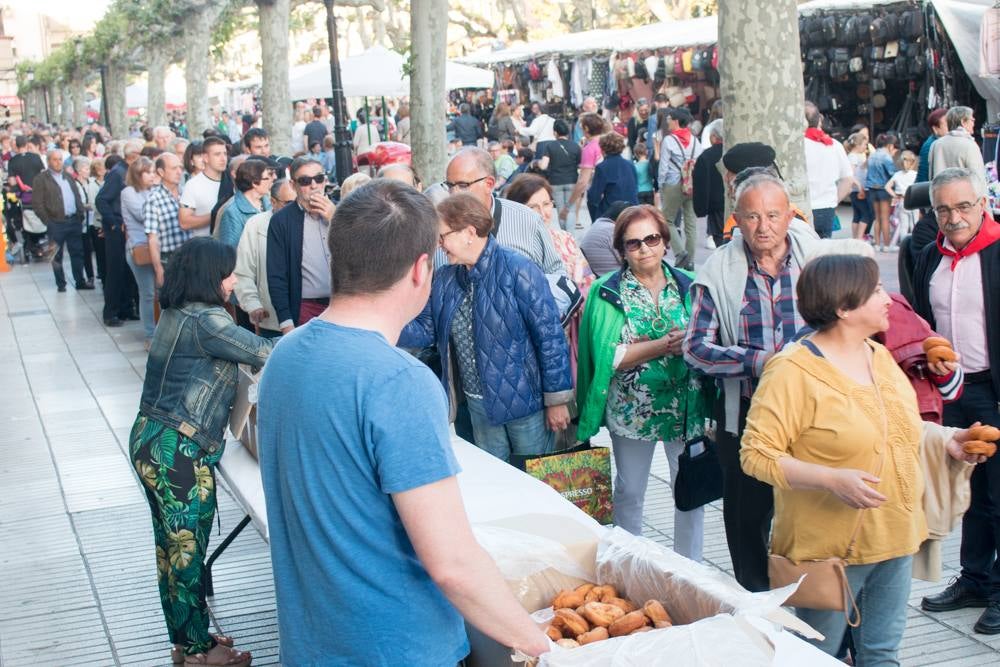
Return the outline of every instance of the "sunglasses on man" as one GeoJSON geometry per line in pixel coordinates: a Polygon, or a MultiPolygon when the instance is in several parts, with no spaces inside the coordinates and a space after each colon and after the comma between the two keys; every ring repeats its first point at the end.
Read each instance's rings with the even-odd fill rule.
{"type": "Polygon", "coordinates": [[[299,176],[294,179],[297,184],[301,187],[306,187],[313,183],[317,184],[321,184],[325,182],[327,178],[325,174],[321,173],[312,176],[299,176]]]}

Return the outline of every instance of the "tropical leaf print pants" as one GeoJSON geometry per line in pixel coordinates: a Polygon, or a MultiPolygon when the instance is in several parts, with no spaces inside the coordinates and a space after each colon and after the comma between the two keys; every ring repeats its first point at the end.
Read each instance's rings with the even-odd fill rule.
{"type": "Polygon", "coordinates": [[[151,508],[160,599],[171,643],[184,646],[185,652],[190,655],[207,651],[216,643],[209,633],[210,622],[205,595],[205,559],[209,536],[216,510],[215,467],[222,453],[208,455],[192,440],[175,430],[140,414],[133,425],[130,438],[130,456],[151,508]]]}

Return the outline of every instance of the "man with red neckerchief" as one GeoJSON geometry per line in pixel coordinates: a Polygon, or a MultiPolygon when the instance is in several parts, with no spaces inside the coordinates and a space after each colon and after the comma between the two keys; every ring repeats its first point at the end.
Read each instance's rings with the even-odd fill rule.
{"type": "MultiPolygon", "coordinates": [[[[937,173],[931,184],[931,201],[939,226],[937,241],[923,249],[914,268],[914,308],[938,333],[952,341],[965,375],[962,397],[944,408],[944,425],[965,427],[977,421],[1000,427],[1000,227],[987,208],[985,181],[981,173],[962,168],[948,168],[937,173]]],[[[971,504],[962,521],[961,575],[941,593],[923,598],[922,608],[927,611],[946,611],[968,607],[986,607],[973,629],[980,633],[1000,635],[1000,457],[994,457],[974,470],[971,480],[971,504]]]]}
{"type": "Polygon", "coordinates": [[[804,106],[807,128],[805,132],[804,148],[814,229],[821,238],[830,238],[835,227],[837,205],[850,191],[853,180],[853,170],[842,145],[831,138],[822,128],[823,117],[815,104],[807,101],[804,106]]]}

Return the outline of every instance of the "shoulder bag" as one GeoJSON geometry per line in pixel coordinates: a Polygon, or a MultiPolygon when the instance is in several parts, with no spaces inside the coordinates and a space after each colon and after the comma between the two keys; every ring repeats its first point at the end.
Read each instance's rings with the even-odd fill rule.
{"type": "MultiPolygon", "coordinates": [[[[771,588],[778,588],[801,581],[798,588],[786,602],[793,607],[823,610],[843,611],[850,627],[858,627],[861,621],[860,612],[846,575],[847,559],[852,555],[864,514],[864,509],[858,511],[858,515],[845,556],[796,563],[783,556],[773,553],[769,555],[768,571],[771,588]]],[[[879,401],[882,418],[882,446],[875,477],[881,476],[888,439],[888,425],[885,405],[874,373],[871,358],[869,361],[874,388],[879,401]]]]}

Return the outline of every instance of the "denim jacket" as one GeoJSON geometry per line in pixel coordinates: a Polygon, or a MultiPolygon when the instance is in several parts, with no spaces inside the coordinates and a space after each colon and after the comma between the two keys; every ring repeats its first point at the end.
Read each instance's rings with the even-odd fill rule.
{"type": "Polygon", "coordinates": [[[202,303],[190,303],[180,308],[170,308],[162,312],[148,357],[140,408],[141,414],[158,421],[192,439],[207,453],[214,453],[222,449],[224,432],[236,394],[239,363],[248,364],[256,370],[263,366],[273,347],[273,341],[259,337],[235,324],[223,307],[202,303]]]}

